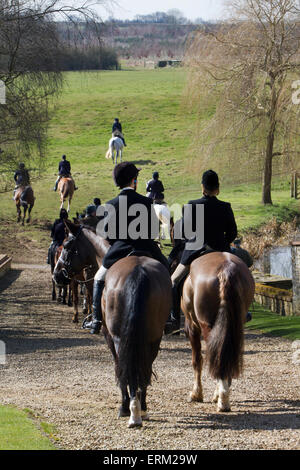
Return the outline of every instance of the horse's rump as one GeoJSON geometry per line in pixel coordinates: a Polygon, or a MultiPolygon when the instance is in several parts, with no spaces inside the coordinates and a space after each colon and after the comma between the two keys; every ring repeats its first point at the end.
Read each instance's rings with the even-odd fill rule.
{"type": "Polygon", "coordinates": [[[128,385],[136,389],[145,387],[151,383],[152,364],[158,352],[164,326],[170,309],[171,289],[171,284],[168,272],[158,261],[144,257],[132,256],[121,260],[114,264],[109,270],[106,281],[106,303],[104,317],[109,333],[113,337],[118,337],[118,358],[116,372],[117,379],[121,387],[128,385]],[[116,296],[116,284],[118,287],[116,296]],[[169,298],[167,296],[169,287],[169,298]]]}
{"type": "Polygon", "coordinates": [[[223,380],[238,377],[242,370],[243,334],[243,327],[247,312],[254,295],[254,282],[251,274],[246,265],[235,256],[225,253],[210,253],[192,262],[192,280],[194,295],[194,308],[197,319],[207,335],[207,356],[210,372],[212,377],[223,380]]]}
{"type": "Polygon", "coordinates": [[[72,178],[68,177],[64,177],[60,180],[59,185],[59,190],[62,196],[65,198],[72,195],[74,191],[74,182],[72,178]]]}

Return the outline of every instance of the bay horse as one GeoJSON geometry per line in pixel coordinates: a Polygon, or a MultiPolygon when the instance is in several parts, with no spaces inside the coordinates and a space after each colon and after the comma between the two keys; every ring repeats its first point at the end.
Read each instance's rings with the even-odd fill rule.
{"type": "Polygon", "coordinates": [[[34,194],[33,190],[31,186],[20,186],[20,187],[16,189],[14,198],[16,205],[18,217],[17,222],[19,223],[20,222],[22,217],[21,212],[21,207],[23,207],[23,214],[22,225],[24,225],[25,220],[28,209],[28,217],[26,221],[28,223],[30,222],[31,218],[31,212],[34,206],[35,200],[34,194]]]}
{"type": "Polygon", "coordinates": [[[217,411],[222,412],[230,411],[229,392],[232,378],[238,378],[242,370],[244,333],[243,329],[247,313],[254,296],[255,285],[254,280],[246,264],[239,258],[233,254],[222,252],[211,252],[200,257],[192,262],[190,272],[184,283],[181,301],[181,307],[185,316],[185,331],[191,343],[192,349],[192,363],[194,371],[194,385],[189,397],[191,401],[203,402],[203,397],[201,379],[202,366],[201,343],[201,333],[206,344],[206,358],[211,376],[218,381],[213,400],[217,404],[217,411]]]}
{"type": "Polygon", "coordinates": [[[62,209],[64,205],[64,203],[68,198],[68,206],[67,211],[69,214],[71,201],[72,200],[75,189],[75,185],[73,179],[70,177],[62,177],[59,182],[58,184],[58,188],[60,195],[61,204],[60,209],[62,209]]]}
{"type": "Polygon", "coordinates": [[[114,164],[117,165],[119,156],[120,158],[120,162],[122,162],[122,153],[124,146],[123,140],[120,137],[116,136],[111,138],[109,142],[109,146],[108,150],[106,154],[106,159],[112,158],[114,164]],[[115,153],[116,151],[116,155],[115,157],[115,153]]]}
{"type": "MultiPolygon", "coordinates": [[[[58,286],[58,297],[56,294],[56,284],[52,277],[52,300],[54,301],[56,300],[64,305],[68,304],[67,303],[66,299],[68,294],[68,286],[58,286]]],[[[61,254],[63,247],[61,246],[56,246],[55,251],[54,253],[51,253],[50,258],[50,262],[51,272],[52,276],[57,262],[61,254]]],[[[69,290],[68,305],[71,306],[71,288],[69,288],[69,290]]]]}
{"type": "MultiPolygon", "coordinates": [[[[108,270],[102,297],[103,331],[106,341],[115,361],[115,370],[117,381],[121,391],[122,400],[119,412],[119,417],[129,416],[128,427],[142,426],[142,419],[148,419],[146,399],[147,386],[151,384],[152,370],[152,365],[158,353],[165,325],[169,314],[171,303],[171,282],[168,270],[157,261],[147,256],[128,256],[118,261],[108,270]]],[[[96,262],[100,268],[104,256],[110,246],[107,241],[99,237],[92,231],[84,227],[77,226],[66,220],[65,222],[73,237],[66,242],[60,259],[55,268],[54,279],[59,283],[68,282],[74,274],[79,273],[83,268],[96,262]]]]}

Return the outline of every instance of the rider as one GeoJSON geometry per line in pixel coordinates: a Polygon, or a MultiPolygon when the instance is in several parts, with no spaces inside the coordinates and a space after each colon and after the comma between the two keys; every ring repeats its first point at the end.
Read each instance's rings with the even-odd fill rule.
{"type": "Polygon", "coordinates": [[[121,138],[124,144],[124,146],[126,146],[125,139],[122,132],[122,127],[121,123],[120,123],[118,118],[115,118],[114,121],[112,128],[112,132],[113,136],[117,136],[121,138]]]}
{"type": "Polygon", "coordinates": [[[171,329],[178,327],[178,323],[180,318],[180,301],[178,293],[178,287],[180,283],[188,274],[190,269],[190,265],[196,258],[212,251],[230,252],[230,245],[237,236],[237,228],[233,212],[230,203],[224,202],[217,199],[219,192],[219,179],[216,172],[209,170],[203,173],[202,180],[202,190],[203,196],[201,199],[189,201],[191,211],[191,215],[189,220],[182,219],[182,226],[184,234],[184,225],[188,224],[195,233],[196,225],[196,213],[198,205],[204,205],[204,241],[202,245],[195,249],[187,249],[187,242],[194,242],[196,239],[186,240],[185,247],[182,254],[180,262],[172,276],[173,296],[173,310],[168,320],[168,324],[171,329]]]}
{"type": "Polygon", "coordinates": [[[93,203],[96,207],[96,211],[100,205],[101,207],[101,199],[99,198],[94,198],[93,203]]]}
{"type": "MultiPolygon", "coordinates": [[[[71,167],[70,162],[66,160],[66,155],[64,155],[63,154],[62,159],[59,163],[59,168],[58,166],[59,174],[59,175],[55,183],[53,190],[56,191],[60,180],[64,177],[71,177],[71,167]]],[[[75,186],[75,181],[74,183],[74,188],[75,190],[79,189],[75,186]]]]}
{"type": "Polygon", "coordinates": [[[16,191],[19,187],[23,186],[25,187],[30,185],[30,177],[29,172],[26,168],[24,163],[19,163],[19,167],[16,171],[14,175],[14,179],[16,184],[14,191],[14,198],[15,196],[16,191]]]}
{"type": "Polygon", "coordinates": [[[51,264],[51,256],[54,255],[55,249],[63,244],[64,241],[67,236],[67,231],[66,227],[64,223],[64,220],[68,219],[68,213],[65,209],[61,209],[59,214],[59,218],[55,220],[55,221],[52,227],[51,232],[52,243],[50,245],[48,252],[48,264],[51,264]]]}
{"type": "Polygon", "coordinates": [[[154,211],[152,201],[136,192],[138,175],[140,170],[132,163],[126,161],[115,166],[113,173],[115,183],[121,190],[120,194],[115,198],[107,203],[114,211],[109,211],[106,220],[106,228],[110,221],[110,213],[115,222],[115,233],[108,238],[112,245],[103,259],[102,265],[96,274],[94,280],[93,303],[93,318],[90,323],[84,324],[84,328],[90,328],[92,334],[99,334],[102,322],[101,298],[105,283],[105,278],[107,271],[114,263],[136,251],[147,253],[160,262],[169,270],[167,261],[154,241],[159,229],[159,224],[154,211]],[[136,216],[130,215],[130,209],[138,205],[144,209],[147,219],[147,233],[145,238],[133,236],[129,229],[132,224],[136,220],[136,216]],[[125,228],[122,223],[122,219],[125,214],[125,228]],[[157,222],[157,226],[153,227],[152,222],[157,222]],[[126,213],[122,212],[124,206],[126,206],[126,213]]]}
{"type": "Polygon", "coordinates": [[[159,177],[159,173],[154,171],[153,175],[153,179],[149,181],[148,181],[146,190],[148,194],[146,195],[151,198],[157,202],[162,202],[164,199],[164,188],[163,183],[158,179],[159,177]]]}
{"type": "Polygon", "coordinates": [[[89,226],[96,229],[97,225],[99,222],[99,217],[96,216],[97,207],[95,205],[91,204],[87,206],[86,211],[86,216],[82,219],[82,223],[85,225],[89,226]]]}

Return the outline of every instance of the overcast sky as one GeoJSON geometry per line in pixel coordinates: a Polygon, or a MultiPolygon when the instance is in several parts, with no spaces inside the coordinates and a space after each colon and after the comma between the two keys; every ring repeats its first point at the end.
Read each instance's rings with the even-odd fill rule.
{"type": "MultiPolygon", "coordinates": [[[[120,7],[114,6],[112,8],[112,15],[114,18],[125,19],[133,19],[138,13],[143,15],[161,11],[166,12],[171,9],[175,8],[181,11],[186,18],[193,20],[200,17],[205,20],[222,18],[222,8],[223,0],[152,0],[148,2],[140,0],[116,0],[120,7]]],[[[110,14],[103,11],[100,13],[103,19],[107,19],[110,14]]]]}

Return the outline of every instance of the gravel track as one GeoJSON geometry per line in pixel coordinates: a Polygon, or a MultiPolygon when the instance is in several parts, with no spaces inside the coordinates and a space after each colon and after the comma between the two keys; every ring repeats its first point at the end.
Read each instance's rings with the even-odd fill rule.
{"type": "Polygon", "coordinates": [[[127,419],[117,419],[119,403],[119,391],[115,383],[113,361],[102,335],[94,337],[71,322],[72,309],[51,301],[50,273],[43,267],[22,265],[11,271],[5,280],[0,280],[0,340],[5,341],[7,350],[7,365],[0,365],[0,403],[17,405],[22,408],[30,408],[38,416],[56,426],[58,439],[57,447],[67,449],[143,449],[147,450],[226,449],[300,449],[300,419],[299,400],[300,366],[292,363],[292,346],[290,341],[268,337],[252,332],[245,335],[244,375],[239,379],[233,381],[231,397],[232,413],[217,414],[215,404],[211,403],[215,384],[204,369],[203,379],[204,403],[187,403],[193,380],[190,345],[184,336],[162,340],[160,353],[155,363],[157,378],[149,389],[148,402],[150,421],[144,423],[143,429],[127,429],[127,419]]]}

